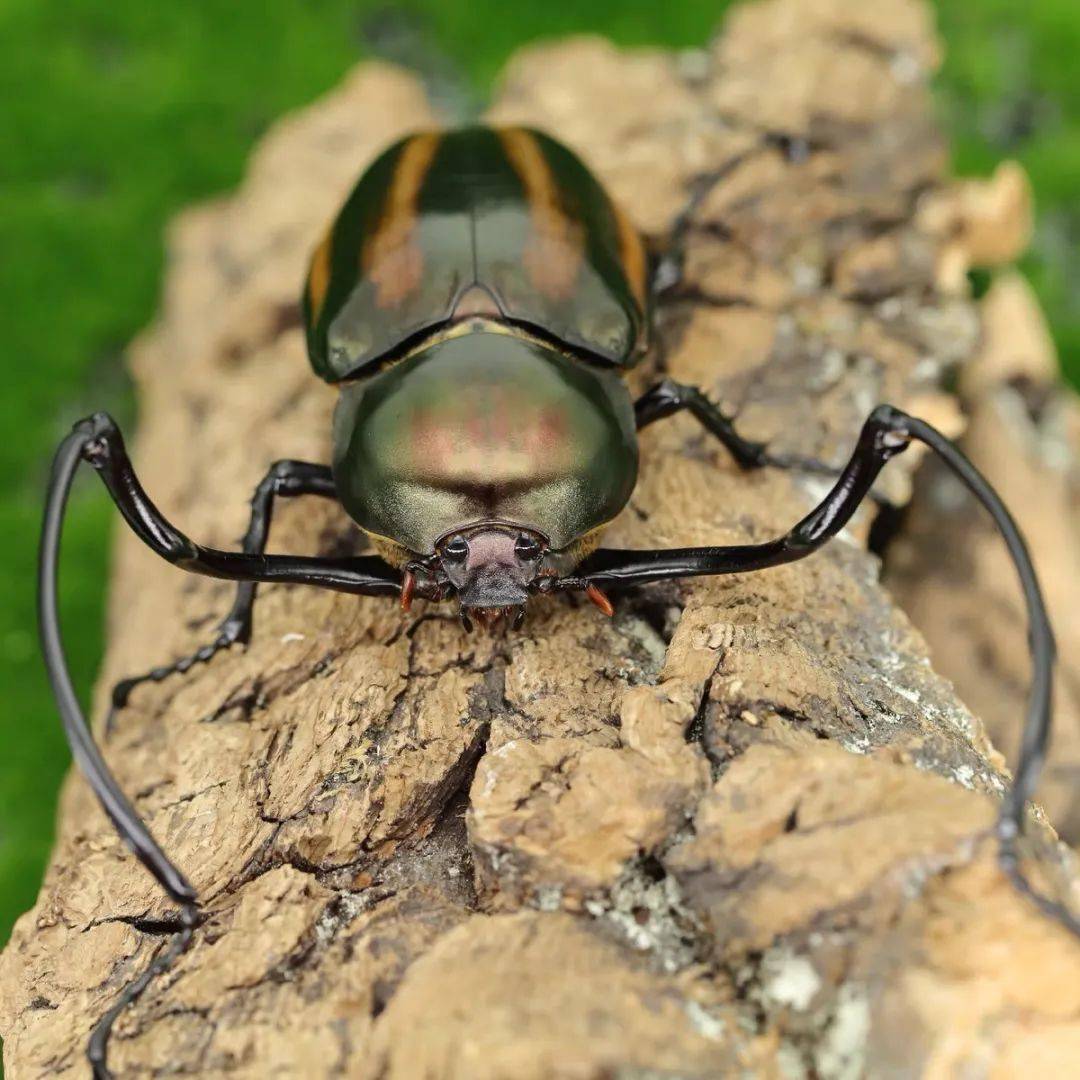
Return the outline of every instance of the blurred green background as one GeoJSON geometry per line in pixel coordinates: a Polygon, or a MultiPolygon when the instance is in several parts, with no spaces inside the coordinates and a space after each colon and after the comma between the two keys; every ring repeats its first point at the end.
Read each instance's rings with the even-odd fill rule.
{"type": "MultiPolygon", "coordinates": [[[[706,41],[726,3],[679,0],[661,4],[606,0],[510,5],[501,0],[473,0],[469,5],[423,0],[392,8],[362,0],[265,0],[257,5],[221,0],[159,5],[140,0],[0,0],[0,289],[7,391],[0,397],[0,542],[4,566],[0,591],[0,945],[7,939],[13,919],[32,904],[52,837],[56,789],[70,761],[37,655],[34,621],[33,566],[42,493],[50,450],[75,418],[102,407],[130,422],[133,410],[120,358],[125,342],[152,318],[161,281],[163,226],[178,208],[236,185],[253,142],[279,114],[318,97],[361,57],[380,54],[422,66],[444,98],[466,106],[483,99],[507,54],[527,39],[599,30],[623,45],[698,46],[706,41]]],[[[1080,211],[1074,190],[1080,175],[1080,5],[1074,0],[938,0],[940,26],[949,50],[937,97],[961,174],[986,175],[1003,156],[1019,158],[1035,183],[1039,212],[1037,237],[1024,265],[1049,313],[1067,371],[1080,378],[1080,211]]],[[[107,542],[116,517],[99,487],[80,488],[69,523],[63,582],[64,616],[76,683],[89,690],[99,661],[107,542]]]]}

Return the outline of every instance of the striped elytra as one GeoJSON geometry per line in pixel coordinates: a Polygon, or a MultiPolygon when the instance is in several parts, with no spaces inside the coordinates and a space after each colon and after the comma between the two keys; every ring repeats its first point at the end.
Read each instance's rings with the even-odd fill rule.
{"type": "Polygon", "coordinates": [[[460,317],[463,306],[482,293],[495,316],[622,368],[633,364],[647,345],[648,301],[646,257],[640,237],[579,158],[552,138],[531,129],[471,127],[443,133],[420,131],[389,147],[364,173],[313,255],[303,298],[309,351],[316,373],[330,381],[342,380],[460,317]]]}

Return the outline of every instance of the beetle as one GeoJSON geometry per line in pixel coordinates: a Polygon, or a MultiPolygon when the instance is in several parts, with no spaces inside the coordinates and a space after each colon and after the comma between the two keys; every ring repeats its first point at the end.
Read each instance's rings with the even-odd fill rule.
{"type": "Polygon", "coordinates": [[[541,131],[518,127],[473,127],[412,133],[385,150],[365,171],[311,258],[302,303],[308,354],[315,373],[341,389],[333,421],[333,464],[278,461],[258,485],[240,553],[211,549],[193,542],[163,516],[140,485],[115,422],[101,412],[79,422],[57,450],[47,500],[41,548],[39,614],[46,665],[73,754],[119,832],[180,909],[180,930],[171,948],[126,990],[92,1036],[89,1053],[97,1075],[106,1075],[105,1050],[111,1021],[187,944],[200,917],[194,888],[158,845],[118,787],[89,733],[65,663],[57,616],[57,551],[68,492],[80,462],[97,470],[129,526],[159,555],[187,571],[239,582],[235,601],[212,642],[188,657],[119,684],[112,699],[120,707],[136,684],[186,670],[249,638],[257,583],[300,583],[356,594],[396,597],[406,611],[414,599],[456,600],[462,625],[520,624],[533,594],[580,592],[611,616],[607,589],[678,578],[759,570],[807,557],[843,529],[888,461],[916,440],[930,447],[990,511],[1016,564],[1027,606],[1034,677],[1019,767],[999,817],[1000,864],[1020,889],[1078,934],[1080,922],[1060,904],[1035,892],[1019,868],[1017,842],[1048,739],[1054,642],[1036,576],[1019,530],[997,494],[956,446],[929,424],[886,404],[873,409],[825,499],[783,536],[765,543],[662,550],[622,550],[599,547],[601,530],[626,506],[636,482],[640,429],[686,410],[746,468],[791,464],[737,433],[731,420],[699,390],[664,378],[634,401],[624,376],[649,351],[654,292],[644,240],[574,152],[541,131]],[[275,498],[300,495],[334,498],[367,534],[376,553],[343,558],[263,554],[275,498]]]}

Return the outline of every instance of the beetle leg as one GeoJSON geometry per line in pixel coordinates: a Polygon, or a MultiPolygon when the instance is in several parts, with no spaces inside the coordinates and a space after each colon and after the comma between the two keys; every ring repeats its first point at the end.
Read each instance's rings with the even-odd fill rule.
{"type": "Polygon", "coordinates": [[[77,443],[81,457],[99,473],[122,516],[135,533],[151,550],[172,564],[193,573],[228,581],[310,585],[355,595],[399,596],[401,588],[400,573],[375,556],[335,557],[252,554],[226,551],[198,545],[173,525],[149,499],[131,465],[118,427],[108,414],[100,413],[78,423],[62,447],[77,443]]]}
{"type": "Polygon", "coordinates": [[[376,556],[337,558],[262,554],[269,525],[271,500],[277,486],[282,494],[300,494],[304,491],[330,497],[332,480],[322,467],[288,462],[279,475],[272,469],[253,497],[252,522],[244,541],[256,551],[228,552],[195,544],[167,520],[147,496],[132,467],[118,427],[111,418],[102,412],[78,423],[64,445],[77,445],[80,458],[94,467],[106,485],[118,509],[138,537],[164,559],[190,572],[242,583],[235,602],[215,641],[173,664],[119,683],[113,692],[114,707],[122,707],[133,686],[148,680],[157,681],[208,660],[227,644],[244,639],[245,618],[249,617],[256,582],[269,582],[311,585],[352,594],[396,596],[402,591],[401,575],[376,556]]]}
{"type": "Polygon", "coordinates": [[[1000,865],[1019,891],[1030,897],[1046,913],[1080,936],[1080,918],[1063,904],[1036,891],[1020,866],[1017,846],[1023,835],[1027,804],[1032,795],[1045,757],[1052,718],[1052,684],[1055,644],[1037,577],[1019,528],[994,489],[956,445],[930,425],[885,404],[876,408],[865,422],[853,454],[824,500],[784,536],[760,544],[663,550],[629,550],[599,549],[586,559],[572,577],[551,580],[544,591],[586,590],[591,586],[613,586],[705,575],[719,575],[759,570],[799,560],[813,553],[845,527],[885,464],[915,439],[931,448],[990,513],[1006,545],[1017,572],[1025,598],[1033,676],[1015,781],[1002,803],[997,826],[1000,865]]]}
{"type": "MultiPolygon", "coordinates": [[[[250,555],[263,554],[272,519],[275,498],[281,496],[317,495],[335,500],[336,490],[332,473],[328,466],[292,460],[281,460],[272,465],[253,493],[249,526],[242,540],[242,551],[250,555]]],[[[228,614],[219,626],[214,639],[191,654],[168,664],[156,667],[140,675],[122,679],[112,690],[113,709],[123,709],[135,687],[147,681],[160,682],[174,674],[182,674],[198,664],[207,662],[220,651],[236,643],[247,643],[250,639],[253,609],[257,586],[255,581],[243,581],[238,585],[235,600],[228,614]]]]}
{"type": "MultiPolygon", "coordinates": [[[[200,915],[196,892],[185,876],[165,854],[114,778],[90,734],[71,681],[59,628],[57,593],[57,574],[61,527],[72,482],[80,462],[87,462],[98,472],[125,520],[144,543],[168,561],[191,572],[235,582],[269,582],[312,585],[352,594],[394,596],[401,594],[400,574],[376,557],[320,558],[223,551],[195,544],[164,517],[144,491],[129,461],[120,432],[112,418],[101,412],[78,423],[56,452],[46,505],[39,561],[39,624],[46,667],[73,757],[119,834],[170,897],[180,906],[177,936],[121,994],[93,1031],[87,1051],[96,1078],[110,1077],[105,1060],[109,1034],[116,1017],[139,996],[157,975],[167,970],[189,944],[200,915]]],[[[269,505],[262,525],[249,530],[249,535],[269,527],[269,505]]]]}
{"type": "MultiPolygon", "coordinates": [[[[580,579],[582,588],[591,583],[602,587],[630,583],[636,584],[688,576],[725,574],[756,570],[797,560],[812,553],[845,526],[868,492],[885,463],[907,446],[910,437],[893,430],[892,417],[905,415],[887,406],[880,406],[864,424],[853,455],[822,502],[784,536],[759,544],[678,549],[634,550],[599,549],[586,558],[571,580],[580,579]]],[[[555,589],[567,587],[561,581],[555,589]]]]}
{"type": "Polygon", "coordinates": [[[775,455],[768,452],[766,444],[746,439],[737,432],[731,420],[700,389],[665,378],[647,391],[633,404],[637,430],[681,411],[689,411],[700,424],[726,447],[740,467],[746,470],[770,466],[832,476],[836,476],[838,470],[818,460],[791,455],[775,455]]]}
{"type": "MultiPolygon", "coordinates": [[[[262,554],[265,550],[272,519],[275,498],[313,495],[336,500],[337,494],[333,475],[329,466],[293,460],[280,460],[272,465],[253,493],[251,504],[252,510],[248,528],[241,543],[241,550],[248,554],[262,554]]],[[[246,643],[250,638],[252,614],[257,583],[253,582],[241,582],[232,608],[219,628],[219,636],[225,636],[234,641],[246,643]]]]}
{"type": "Polygon", "coordinates": [[[138,998],[152,980],[168,969],[189,944],[200,915],[196,891],[181,870],[168,858],[121,789],[97,747],[78,702],[66,660],[58,617],[58,560],[63,521],[71,485],[91,434],[85,430],[73,432],[61,445],[54,460],[42,532],[39,567],[38,619],[46,667],[72,755],[120,836],[172,900],[179,905],[177,933],[171,944],[156,956],[144,972],[125,987],[119,998],[95,1027],[86,1050],[95,1078],[110,1077],[106,1062],[107,1044],[112,1024],[121,1011],[138,998]]]}

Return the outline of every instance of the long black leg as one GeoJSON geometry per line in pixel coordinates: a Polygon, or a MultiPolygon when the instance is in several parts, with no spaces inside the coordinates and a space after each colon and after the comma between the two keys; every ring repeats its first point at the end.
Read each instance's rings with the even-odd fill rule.
{"type": "MultiPolygon", "coordinates": [[[[106,1062],[108,1038],[117,1015],[138,998],[153,979],[168,970],[190,942],[200,916],[197,893],[182,871],[167,857],[115,780],[91,735],[71,681],[59,625],[58,600],[58,562],[63,520],[72,483],[80,462],[87,461],[99,472],[127,522],[154,551],[187,570],[229,580],[309,584],[355,594],[400,595],[401,585],[398,573],[376,558],[323,559],[224,552],[197,546],[163,517],[143,491],[127,457],[119,430],[109,416],[98,414],[78,424],[60,446],[54,458],[43,524],[39,563],[38,622],[46,668],[74,759],[121,837],[179,908],[176,936],[140,976],[131,982],[95,1027],[86,1050],[95,1078],[111,1077],[106,1062]]],[[[417,586],[421,596],[428,583],[417,586]]]]}
{"type": "Polygon", "coordinates": [[[1017,847],[1024,830],[1024,814],[1046,755],[1052,715],[1052,685],[1055,643],[1036,574],[1018,526],[994,489],[955,445],[932,426],[889,406],[879,406],[865,422],[851,458],[825,499],[785,535],[762,544],[663,550],[599,550],[583,563],[574,576],[556,580],[548,587],[554,591],[650,582],[681,577],[753,571],[792,562],[812,554],[846,525],[887,461],[916,440],[932,448],[988,510],[1001,533],[1016,568],[1025,598],[1033,675],[1021,748],[1013,785],[1004,801],[998,818],[999,858],[1002,868],[1018,888],[1046,912],[1080,936],[1080,920],[1065,905],[1039,894],[1020,868],[1017,847]]]}
{"type": "Polygon", "coordinates": [[[790,455],[776,455],[769,452],[766,444],[746,439],[737,432],[732,421],[699,389],[666,378],[647,391],[634,403],[637,430],[681,411],[689,411],[701,425],[724,445],[741,468],[748,469],[770,466],[835,476],[837,471],[826,464],[814,459],[790,455]]]}
{"type": "Polygon", "coordinates": [[[74,475],[81,461],[85,445],[82,434],[72,434],[61,444],[54,461],[45,513],[40,550],[38,608],[39,628],[46,668],[74,760],[87,779],[98,800],[120,835],[173,901],[179,905],[179,932],[167,950],[159,954],[146,970],[123,990],[118,1000],[94,1029],[86,1049],[94,1077],[103,1079],[111,1076],[106,1063],[107,1042],[115,1017],[141,994],[150,981],[168,968],[187,947],[199,918],[196,890],[163,851],[119,787],[90,734],[71,681],[59,626],[58,611],[58,555],[65,509],[74,475]]]}
{"type": "MultiPolygon", "coordinates": [[[[283,460],[275,463],[257,486],[252,497],[250,522],[242,541],[242,552],[249,554],[260,554],[264,552],[272,519],[274,499],[279,496],[317,495],[328,498],[337,498],[332,472],[328,466],[292,460],[283,460]]],[[[213,640],[186,657],[118,682],[112,692],[113,709],[123,708],[135,687],[146,682],[160,682],[174,674],[186,672],[196,665],[210,660],[220,651],[236,643],[248,643],[250,636],[257,583],[243,580],[238,586],[235,600],[228,614],[218,627],[213,640]]]]}
{"type": "Polygon", "coordinates": [[[991,485],[953,443],[925,422],[912,420],[911,435],[931,447],[991,514],[1006,544],[1020,580],[1028,618],[1028,640],[1032,663],[1032,679],[1019,757],[1013,783],[1005,798],[998,818],[999,860],[1004,871],[1018,889],[1036,903],[1047,915],[1060,921],[1080,937],[1080,919],[1069,907],[1040,893],[1021,870],[1017,847],[1024,833],[1026,807],[1032,797],[1046,757],[1052,722],[1053,668],[1056,654],[1056,645],[1036,573],[1023,537],[1014,519],[991,485]]]}
{"type": "Polygon", "coordinates": [[[898,427],[897,417],[911,418],[888,406],[881,406],[865,421],[854,452],[823,501],[785,535],[761,544],[675,549],[637,550],[597,549],[573,575],[556,581],[551,587],[555,590],[583,588],[587,582],[601,587],[625,584],[638,584],[686,576],[717,575],[757,570],[793,561],[809,555],[845,527],[887,461],[907,447],[910,436],[898,427]]]}
{"type": "MultiPolygon", "coordinates": [[[[358,595],[398,596],[402,590],[401,573],[374,556],[336,558],[256,554],[225,551],[198,545],[166,519],[145,493],[129,461],[120,431],[113,420],[101,412],[77,424],[68,441],[79,446],[80,455],[99,473],[124,519],[140,539],[165,560],[192,573],[239,582],[302,584],[358,595]]],[[[428,595],[428,582],[417,583],[416,596],[428,595]]]]}

